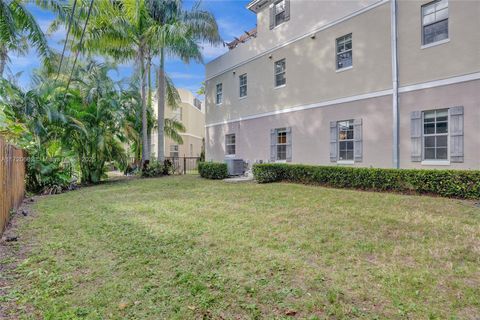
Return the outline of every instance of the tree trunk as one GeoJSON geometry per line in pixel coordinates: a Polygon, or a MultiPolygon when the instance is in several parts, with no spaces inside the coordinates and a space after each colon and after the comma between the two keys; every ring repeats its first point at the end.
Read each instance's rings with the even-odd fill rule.
{"type": "Polygon", "coordinates": [[[7,49],[3,46],[0,45],[0,79],[3,78],[3,75],[7,61],[8,55],[7,49]]]}
{"type": "MultiPolygon", "coordinates": [[[[152,57],[150,53],[148,53],[147,60],[147,84],[148,88],[147,93],[147,104],[148,110],[153,110],[152,101],[152,86],[151,75],[152,57]]],[[[154,156],[154,152],[157,150],[152,150],[152,136],[153,126],[149,122],[147,128],[148,133],[148,137],[149,153],[150,157],[154,156]]]]}
{"type": "Polygon", "coordinates": [[[149,149],[148,140],[147,113],[146,90],[146,77],[144,55],[144,48],[141,48],[139,57],[140,61],[141,74],[141,89],[142,111],[142,167],[146,165],[150,159],[149,154],[150,154],[149,149]]]}
{"type": "Polygon", "coordinates": [[[164,64],[165,60],[164,55],[164,50],[162,47],[160,50],[160,64],[158,73],[157,94],[158,105],[157,108],[158,134],[157,132],[158,141],[157,152],[159,161],[162,162],[164,161],[165,152],[164,147],[164,134],[165,112],[165,79],[164,64]]]}
{"type": "MultiPolygon", "coordinates": [[[[150,147],[150,149],[151,149],[152,143],[152,128],[147,128],[147,141],[149,142],[147,142],[150,147]]],[[[154,156],[153,154],[153,150],[150,150],[149,149],[150,153],[150,157],[154,156]]]]}

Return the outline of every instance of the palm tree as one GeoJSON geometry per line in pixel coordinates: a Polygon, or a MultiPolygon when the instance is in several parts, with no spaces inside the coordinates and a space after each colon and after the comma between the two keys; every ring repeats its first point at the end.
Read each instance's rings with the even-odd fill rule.
{"type": "Polygon", "coordinates": [[[166,55],[180,57],[183,61],[187,63],[192,60],[199,62],[203,62],[200,43],[205,43],[216,44],[221,43],[217,24],[214,17],[211,13],[200,9],[200,2],[196,3],[191,10],[184,10],[182,0],[146,0],[149,13],[152,18],[155,22],[149,29],[149,33],[159,48],[158,53],[160,62],[158,70],[157,93],[158,139],[157,153],[160,161],[164,156],[164,138],[165,130],[164,123],[166,88],[165,61],[166,55]]]}
{"type": "Polygon", "coordinates": [[[78,157],[78,162],[80,166],[82,181],[89,183],[97,183],[105,176],[105,165],[107,161],[115,161],[126,166],[127,159],[122,140],[125,135],[123,131],[124,116],[121,112],[120,101],[120,91],[116,83],[108,75],[113,66],[107,63],[99,63],[91,60],[87,64],[79,66],[76,77],[72,82],[72,90],[68,103],[68,108],[66,112],[69,121],[77,124],[77,126],[68,126],[63,135],[63,144],[69,146],[78,157]]]}
{"type": "Polygon", "coordinates": [[[0,0],[0,78],[2,78],[9,56],[9,52],[25,52],[23,37],[27,40],[29,44],[36,48],[39,53],[44,59],[44,64],[49,65],[49,59],[51,54],[46,37],[33,16],[26,8],[22,0],[0,0]]]}
{"type": "MultiPolygon", "coordinates": [[[[139,121],[141,113],[141,97],[137,86],[133,83],[131,83],[129,88],[121,91],[121,102],[122,112],[125,117],[124,130],[126,134],[128,141],[131,142],[132,151],[136,164],[141,163],[141,152],[142,148],[141,137],[141,121],[139,121]]],[[[186,130],[182,123],[174,119],[170,119],[166,118],[164,122],[165,131],[165,135],[178,144],[182,144],[183,140],[180,134],[186,130]]],[[[147,123],[149,132],[155,128],[155,120],[153,115],[153,111],[149,107],[147,114],[147,123]]],[[[171,86],[171,81],[167,78],[169,83],[167,92],[171,92],[166,96],[176,100],[175,92],[178,96],[178,94],[173,86],[171,86]]]]}
{"type": "Polygon", "coordinates": [[[91,51],[109,56],[120,62],[134,61],[140,78],[140,86],[142,113],[141,112],[142,124],[142,163],[148,162],[150,156],[148,141],[147,86],[147,70],[146,61],[148,56],[149,50],[152,46],[147,34],[147,31],[152,21],[147,11],[143,0],[121,0],[117,1],[101,0],[96,3],[98,13],[92,16],[85,43],[85,47],[91,51]]]}

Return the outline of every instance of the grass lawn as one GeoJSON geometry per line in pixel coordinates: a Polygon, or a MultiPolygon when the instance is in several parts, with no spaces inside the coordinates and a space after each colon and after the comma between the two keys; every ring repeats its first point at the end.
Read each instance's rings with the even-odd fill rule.
{"type": "Polygon", "coordinates": [[[117,182],[45,198],[35,203],[36,217],[23,220],[19,227],[20,245],[30,246],[27,258],[18,266],[19,278],[8,298],[16,300],[27,317],[53,319],[191,319],[202,318],[225,319],[287,318],[316,319],[403,319],[477,319],[480,314],[480,210],[470,202],[439,198],[363,192],[288,184],[259,185],[254,183],[232,184],[187,176],[117,182]]]}

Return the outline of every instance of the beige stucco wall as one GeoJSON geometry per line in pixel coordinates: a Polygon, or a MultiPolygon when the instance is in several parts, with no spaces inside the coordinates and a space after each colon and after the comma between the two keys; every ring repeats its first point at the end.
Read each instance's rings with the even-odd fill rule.
{"type": "MultiPolygon", "coordinates": [[[[391,44],[390,3],[385,3],[370,10],[317,33],[315,39],[308,37],[290,44],[263,56],[213,78],[207,82],[206,108],[207,138],[207,159],[222,162],[224,158],[224,137],[226,133],[237,133],[237,156],[251,163],[260,160],[269,161],[270,129],[288,126],[292,126],[293,152],[293,162],[302,163],[329,164],[329,121],[362,118],[364,134],[364,161],[355,166],[392,167],[392,98],[390,94],[380,97],[339,104],[318,108],[248,119],[256,116],[301,106],[308,106],[343,98],[392,90],[391,63],[391,44]],[[353,36],[353,68],[342,72],[335,72],[335,39],[351,32],[353,36]],[[274,88],[273,63],[283,58],[287,59],[287,86],[278,89],[274,88]],[[238,99],[238,75],[248,73],[248,98],[238,99]],[[223,83],[223,104],[217,107],[214,102],[216,83],[223,83]],[[211,125],[239,119],[246,119],[226,125],[211,125]]],[[[399,95],[400,124],[400,166],[407,168],[480,169],[480,79],[432,88],[406,92],[399,95]],[[452,107],[461,105],[465,108],[465,162],[433,167],[411,162],[410,112],[452,107]]],[[[426,87],[433,86],[431,82],[480,72],[480,18],[480,1],[462,0],[449,0],[449,42],[425,48],[421,44],[421,6],[430,0],[398,0],[398,54],[400,89],[413,90],[411,85],[422,84],[426,87]]],[[[228,60],[220,67],[214,63],[207,65],[207,76],[227,66],[238,62],[234,52],[238,50],[239,54],[250,45],[237,48],[220,59],[228,60]]],[[[259,35],[251,44],[262,39],[262,35],[275,38],[275,32],[283,28],[285,33],[299,24],[285,24],[272,31],[259,21],[259,35]]],[[[276,41],[263,38],[266,45],[272,45],[276,41]]],[[[320,7],[320,1],[310,1],[310,5],[320,7]]],[[[295,14],[292,6],[292,22],[300,13],[295,14]]],[[[258,20],[266,18],[259,13],[258,20]]]]}
{"type": "MultiPolygon", "coordinates": [[[[201,153],[203,145],[203,139],[186,135],[182,135],[183,140],[183,144],[179,145],[179,157],[199,157],[201,153]]],[[[172,140],[167,138],[165,142],[165,156],[170,157],[170,145],[177,145],[177,143],[172,141],[172,140]]]]}
{"type": "MultiPolygon", "coordinates": [[[[257,37],[241,45],[209,63],[207,67],[206,74],[207,79],[237,64],[274,48],[286,42],[299,37],[307,33],[321,28],[337,20],[380,1],[380,0],[321,0],[316,1],[308,0],[292,0],[290,4],[291,17],[289,21],[277,27],[273,30],[269,30],[269,11],[267,7],[257,13],[257,37]]],[[[245,26],[246,30],[254,26],[245,26]]],[[[239,30],[239,37],[243,30],[239,30]]]]}
{"type": "Polygon", "coordinates": [[[480,71],[480,0],[449,0],[449,34],[450,42],[422,49],[421,5],[431,2],[431,0],[399,0],[398,5],[398,32],[399,80],[401,86],[448,78],[480,71]]]}
{"type": "Polygon", "coordinates": [[[206,123],[209,124],[256,114],[268,112],[367,93],[391,89],[391,55],[390,46],[385,46],[390,40],[389,4],[385,4],[318,33],[314,40],[309,37],[275,51],[271,57],[264,56],[226,73],[207,81],[206,105],[208,109],[206,123]],[[340,72],[336,72],[336,39],[352,32],[353,42],[353,68],[340,72]],[[274,88],[274,62],[286,57],[286,86],[278,89],[274,88]],[[238,75],[248,73],[248,98],[239,99],[238,75]],[[216,83],[222,83],[224,101],[221,106],[214,105],[216,83]],[[371,77],[365,77],[366,74],[376,75],[371,77]]]}
{"type": "Polygon", "coordinates": [[[337,121],[362,118],[363,124],[363,161],[354,165],[359,166],[391,167],[392,122],[390,105],[391,97],[387,96],[378,98],[295,112],[266,117],[224,125],[220,125],[207,128],[206,146],[206,160],[223,161],[225,157],[225,134],[236,133],[236,158],[240,158],[252,164],[260,160],[269,163],[270,151],[270,129],[285,127],[292,127],[292,161],[296,163],[331,165],[329,156],[330,145],[330,121],[337,121]]]}
{"type": "MultiPolygon", "coordinates": [[[[363,124],[363,161],[353,165],[390,168],[393,164],[392,155],[392,122],[391,95],[383,97],[336,105],[276,115],[222,125],[207,127],[206,146],[206,156],[207,160],[223,161],[225,157],[225,134],[236,133],[236,158],[243,159],[251,164],[260,160],[268,162],[270,155],[270,129],[292,126],[292,162],[308,164],[331,165],[329,158],[329,144],[330,138],[329,125],[330,121],[362,118],[363,124]]],[[[400,94],[400,168],[437,169],[480,169],[480,80],[458,84],[414,91],[400,94]],[[465,152],[464,163],[452,163],[447,166],[433,166],[411,161],[410,115],[412,111],[423,111],[453,107],[464,106],[464,146],[465,152]]]]}
{"type": "Polygon", "coordinates": [[[400,106],[400,164],[402,168],[420,168],[427,169],[431,168],[450,169],[480,169],[480,80],[457,84],[399,94],[400,106]],[[416,162],[411,162],[410,119],[411,112],[416,111],[426,111],[436,109],[452,108],[456,106],[464,106],[464,163],[452,163],[448,166],[426,166],[416,162]]]}
{"type": "MultiPolygon", "coordinates": [[[[178,104],[182,111],[182,119],[180,120],[186,128],[185,132],[181,134],[183,140],[183,144],[179,146],[179,156],[183,157],[184,156],[199,156],[201,152],[205,135],[205,113],[194,106],[192,101],[196,98],[189,90],[181,89],[177,89],[180,95],[181,103],[178,104]],[[191,153],[190,144],[192,145],[193,149],[191,153]]],[[[152,134],[152,147],[151,152],[156,158],[157,154],[158,136],[154,131],[152,134]]],[[[165,156],[170,156],[170,145],[178,144],[167,138],[165,140],[165,156]]],[[[173,118],[176,112],[169,107],[168,106],[165,111],[165,118],[173,118]]],[[[154,101],[154,105],[155,117],[156,115],[156,101],[154,101]]]]}

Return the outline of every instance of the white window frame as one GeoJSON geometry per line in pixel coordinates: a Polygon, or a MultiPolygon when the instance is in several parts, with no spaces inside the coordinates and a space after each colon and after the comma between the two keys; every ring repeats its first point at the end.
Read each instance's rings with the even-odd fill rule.
{"type": "Polygon", "coordinates": [[[343,36],[336,38],[335,43],[335,68],[337,72],[348,70],[353,68],[353,33],[350,33],[343,36]],[[351,55],[351,63],[349,66],[345,66],[339,67],[339,60],[340,62],[339,56],[343,54],[349,53],[350,51],[351,55]],[[340,51],[339,53],[338,47],[340,43],[341,41],[344,49],[346,45],[349,41],[351,45],[351,48],[346,50],[340,51]]]}
{"type": "MultiPolygon", "coordinates": [[[[353,118],[348,120],[345,120],[337,121],[337,138],[338,142],[337,159],[337,163],[342,164],[352,164],[354,163],[355,155],[355,126],[353,118]],[[343,141],[345,143],[352,142],[352,150],[351,148],[352,155],[352,159],[340,159],[341,145],[343,141]],[[350,129],[346,130],[352,132],[352,138],[350,139],[342,139],[340,138],[340,134],[342,130],[340,124],[342,123],[346,123],[348,122],[349,129],[351,125],[351,131],[350,129]]],[[[349,149],[348,148],[344,150],[346,150],[348,153],[349,149]]]]}
{"type": "Polygon", "coordinates": [[[216,86],[216,92],[215,101],[217,106],[222,104],[223,102],[223,83],[218,83],[216,86]]]}
{"type": "Polygon", "coordinates": [[[421,38],[422,48],[426,48],[437,45],[449,42],[450,33],[449,26],[449,5],[448,0],[436,0],[425,4],[421,6],[421,38]],[[425,43],[425,28],[441,22],[446,21],[447,25],[447,36],[445,39],[434,41],[429,43],[425,43]],[[446,10],[447,14],[446,18],[441,19],[437,20],[436,16],[438,12],[442,11],[446,10]],[[431,15],[434,14],[434,20],[426,24],[424,20],[427,15],[431,15]],[[434,6],[433,12],[426,15],[425,12],[426,8],[434,6]],[[437,5],[444,1],[446,2],[446,7],[437,9],[437,5]]]}
{"type": "Polygon", "coordinates": [[[235,133],[225,134],[225,156],[228,157],[235,157],[236,153],[236,135],[235,133]],[[229,146],[233,146],[235,152],[233,153],[229,153],[228,149],[229,146]],[[230,141],[229,143],[229,137],[233,137],[233,143],[230,141]]]}
{"type": "Polygon", "coordinates": [[[245,98],[248,96],[248,78],[247,73],[246,73],[239,76],[239,97],[240,99],[245,98]],[[242,90],[244,87],[244,93],[242,96],[242,90]],[[244,79],[244,83],[242,83],[242,78],[244,79]]]}
{"type": "Polygon", "coordinates": [[[273,8],[274,12],[273,16],[274,22],[274,27],[280,26],[282,24],[286,22],[286,16],[285,18],[286,12],[286,6],[287,4],[285,0],[279,0],[274,3],[273,8]],[[277,7],[279,7],[283,2],[283,10],[277,13],[277,7]],[[277,16],[281,16],[279,15],[283,14],[283,17],[281,21],[279,22],[277,22],[277,16]]]}
{"type": "Polygon", "coordinates": [[[173,119],[177,121],[182,121],[183,117],[183,112],[182,107],[178,107],[177,109],[173,110],[173,119]]]}
{"type": "MultiPolygon", "coordinates": [[[[444,109],[439,109],[422,111],[422,165],[450,165],[450,119],[448,107],[444,109]],[[440,136],[445,136],[447,140],[447,145],[446,149],[447,159],[429,159],[425,158],[426,152],[426,145],[425,141],[427,137],[437,137],[440,136]],[[447,133],[441,133],[425,134],[425,113],[435,112],[434,122],[433,123],[436,132],[437,116],[437,112],[445,111],[447,114],[447,133]]],[[[437,148],[435,145],[435,155],[437,148]]]]}
{"type": "Polygon", "coordinates": [[[280,88],[285,87],[287,82],[286,75],[286,58],[284,58],[274,62],[274,87],[276,88],[280,88]],[[277,81],[277,76],[282,75],[283,73],[284,83],[282,84],[278,84],[277,81]],[[282,71],[277,72],[277,64],[278,64],[282,63],[283,61],[284,66],[282,71]]]}
{"type": "Polygon", "coordinates": [[[287,157],[288,139],[287,128],[278,128],[276,129],[275,130],[275,146],[276,150],[275,161],[278,162],[285,162],[287,161],[287,157]],[[283,159],[279,159],[279,146],[284,146],[285,150],[284,155],[285,153],[285,158],[283,159]],[[285,137],[285,143],[279,143],[280,134],[284,135],[285,137]]]}
{"type": "Polygon", "coordinates": [[[179,158],[179,145],[172,145],[174,144],[170,145],[170,157],[173,158],[179,158]],[[176,153],[176,157],[175,155],[176,153]]]}

